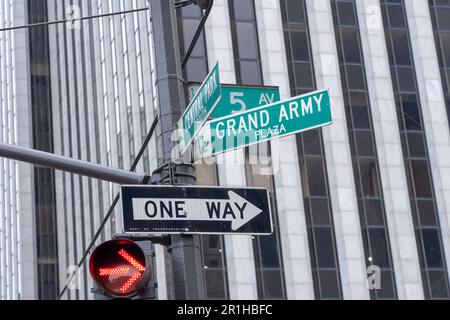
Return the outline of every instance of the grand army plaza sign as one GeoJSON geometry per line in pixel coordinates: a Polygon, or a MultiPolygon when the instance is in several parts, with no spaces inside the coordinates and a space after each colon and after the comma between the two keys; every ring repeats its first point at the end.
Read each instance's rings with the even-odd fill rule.
{"type": "Polygon", "coordinates": [[[332,123],[329,93],[325,90],[315,92],[292,98],[286,101],[278,102],[263,106],[240,113],[234,114],[207,122],[199,133],[195,138],[196,154],[200,158],[207,157],[228,151],[277,138],[278,138],[319,127],[332,123]]]}

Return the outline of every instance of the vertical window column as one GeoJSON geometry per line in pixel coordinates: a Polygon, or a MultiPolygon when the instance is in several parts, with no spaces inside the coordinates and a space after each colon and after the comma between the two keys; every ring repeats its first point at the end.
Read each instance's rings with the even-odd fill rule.
{"type": "MultiPolygon", "coordinates": [[[[224,240],[223,236],[211,235],[201,235],[201,247],[204,270],[205,290],[207,299],[229,299],[228,289],[227,270],[225,254],[224,240]]],[[[191,5],[177,11],[179,37],[181,54],[184,55],[193,37],[199,23],[201,19],[202,13],[198,6],[191,5]]],[[[206,51],[206,43],[203,31],[184,71],[184,76],[185,80],[193,82],[203,82],[208,73],[208,63],[206,51]]],[[[214,165],[198,165],[196,169],[198,185],[207,186],[218,186],[217,167],[214,165]]]]}
{"type": "MultiPolygon", "coordinates": [[[[58,292],[58,266],[55,199],[55,190],[54,171],[46,168],[35,168],[36,227],[37,247],[37,259],[38,293],[39,298],[44,300],[55,299],[58,292]]],[[[33,145],[35,149],[53,153],[52,111],[50,81],[50,68],[48,40],[48,26],[29,29],[31,76],[31,96],[33,127],[33,145]]],[[[46,1],[40,0],[28,1],[28,9],[29,23],[35,23],[47,21],[47,8],[46,1]]]]}
{"type": "Polygon", "coordinates": [[[373,265],[381,268],[381,289],[370,288],[371,299],[395,299],[397,296],[388,230],[378,160],[371,110],[369,102],[366,76],[361,44],[355,0],[331,0],[343,89],[349,138],[353,162],[354,175],[358,201],[358,205],[367,267],[373,265]]]}
{"type": "MultiPolygon", "coordinates": [[[[265,176],[261,175],[261,169],[258,164],[253,164],[254,160],[249,149],[247,148],[245,157],[247,182],[248,186],[255,186],[264,187],[271,190],[273,218],[274,218],[274,232],[271,236],[259,237],[254,237],[254,254],[257,279],[258,294],[261,299],[286,299],[283,265],[281,255],[281,248],[279,236],[278,215],[276,211],[275,194],[273,186],[273,175],[265,176]]],[[[248,85],[262,85],[263,81],[262,76],[254,1],[252,0],[229,0],[229,5],[231,28],[235,62],[236,77],[237,83],[248,85]]],[[[269,150],[269,144],[263,144],[258,146],[258,151],[265,150],[269,150]]],[[[262,154],[259,154],[258,160],[262,154]]]]}
{"type": "MultiPolygon", "coordinates": [[[[296,135],[302,183],[303,197],[305,210],[313,280],[316,299],[342,299],[342,293],[340,279],[331,203],[329,192],[322,133],[320,128],[296,135]]],[[[281,0],[282,17],[291,91],[292,97],[316,90],[315,79],[310,45],[306,5],[305,0],[281,0]]]]}
{"type": "Polygon", "coordinates": [[[450,0],[429,0],[430,9],[438,55],[438,59],[440,67],[443,88],[444,92],[448,118],[450,124],[450,0]]]}
{"type": "Polygon", "coordinates": [[[442,242],[442,238],[431,172],[430,162],[426,140],[422,111],[420,100],[408,26],[405,9],[404,0],[381,0],[382,13],[390,64],[402,144],[413,218],[425,295],[427,299],[450,298],[449,283],[442,242]]]}

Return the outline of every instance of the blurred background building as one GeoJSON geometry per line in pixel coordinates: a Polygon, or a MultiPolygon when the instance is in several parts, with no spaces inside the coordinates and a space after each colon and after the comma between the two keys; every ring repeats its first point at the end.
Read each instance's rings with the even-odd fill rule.
{"type": "MultiPolygon", "coordinates": [[[[333,122],[331,126],[288,137],[272,143],[272,163],[277,163],[272,175],[261,175],[261,165],[252,161],[252,150],[242,150],[218,156],[218,165],[198,165],[198,185],[261,186],[270,189],[276,232],[270,237],[234,236],[202,236],[202,251],[207,299],[450,299],[448,262],[450,254],[450,0],[215,0],[214,8],[184,73],[186,82],[201,82],[218,60],[222,82],[246,85],[271,85],[280,87],[282,99],[323,88],[329,89],[332,102],[333,122]],[[369,288],[367,268],[373,265],[381,269],[381,289],[369,288]]],[[[0,140],[119,168],[129,169],[158,110],[157,79],[154,64],[151,10],[83,21],[78,25],[63,24],[0,32],[0,140]]],[[[78,263],[120,186],[70,174],[34,167],[1,158],[0,164],[0,299],[54,299],[67,280],[67,268],[78,263]]],[[[65,19],[70,6],[78,6],[82,17],[147,7],[147,0],[3,0],[0,5],[0,28],[65,19]]],[[[181,54],[185,52],[202,17],[198,6],[189,6],[177,11],[181,54]]],[[[160,299],[170,298],[163,247],[156,246],[158,293],[160,299]]],[[[63,299],[90,299],[93,284],[85,264],[76,289],[69,290],[63,299]]],[[[153,139],[138,168],[140,172],[150,172],[157,168],[157,148],[153,139]]],[[[120,229],[119,208],[98,241],[107,240],[120,229]]]]}

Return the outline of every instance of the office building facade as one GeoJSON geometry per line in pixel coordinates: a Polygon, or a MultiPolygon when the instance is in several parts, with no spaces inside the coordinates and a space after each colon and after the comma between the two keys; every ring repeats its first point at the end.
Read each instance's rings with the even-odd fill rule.
{"type": "MultiPolygon", "coordinates": [[[[259,86],[279,86],[282,99],[325,88],[330,92],[333,123],[329,126],[217,156],[214,163],[196,163],[198,185],[263,187],[269,189],[275,228],[272,236],[233,236],[201,235],[201,248],[206,297],[210,299],[449,299],[450,220],[450,1],[432,0],[217,0],[183,74],[186,84],[201,82],[218,60],[222,83],[259,86]]],[[[129,170],[159,109],[158,84],[154,55],[155,37],[152,30],[152,14],[149,10],[26,30],[0,32],[1,141],[129,170]]],[[[0,159],[0,283],[1,299],[54,299],[85,251],[119,189],[119,185],[0,159]]],[[[38,22],[64,19],[69,15],[93,16],[147,7],[147,0],[7,0],[0,8],[0,28],[38,22]]],[[[201,10],[193,5],[177,10],[180,56],[184,55],[201,18],[201,10]]],[[[159,300],[173,298],[165,248],[155,244],[159,300]]],[[[92,284],[86,264],[62,299],[93,299],[92,284]]],[[[158,165],[157,145],[153,138],[137,170],[151,173],[158,165]]],[[[116,209],[98,243],[108,239],[121,230],[120,208],[116,209]]]]}

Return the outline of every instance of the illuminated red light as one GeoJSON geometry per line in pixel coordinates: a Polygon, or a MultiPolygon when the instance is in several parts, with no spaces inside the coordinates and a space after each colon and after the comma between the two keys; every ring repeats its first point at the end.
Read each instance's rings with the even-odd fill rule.
{"type": "Polygon", "coordinates": [[[98,275],[100,276],[104,276],[117,275],[117,276],[122,275],[127,275],[129,272],[129,267],[119,267],[115,268],[100,268],[99,271],[98,275]]]}
{"type": "Polygon", "coordinates": [[[145,271],[145,267],[141,265],[138,261],[126,251],[123,249],[122,249],[117,253],[121,256],[127,261],[137,270],[141,272],[143,272],[145,271]]]}
{"type": "Polygon", "coordinates": [[[104,243],[98,247],[96,249],[91,256],[90,261],[90,268],[91,274],[96,282],[108,293],[113,296],[129,296],[135,293],[140,289],[143,288],[148,281],[150,274],[150,270],[146,270],[146,263],[145,256],[141,248],[134,242],[126,240],[115,240],[104,243]]]}

